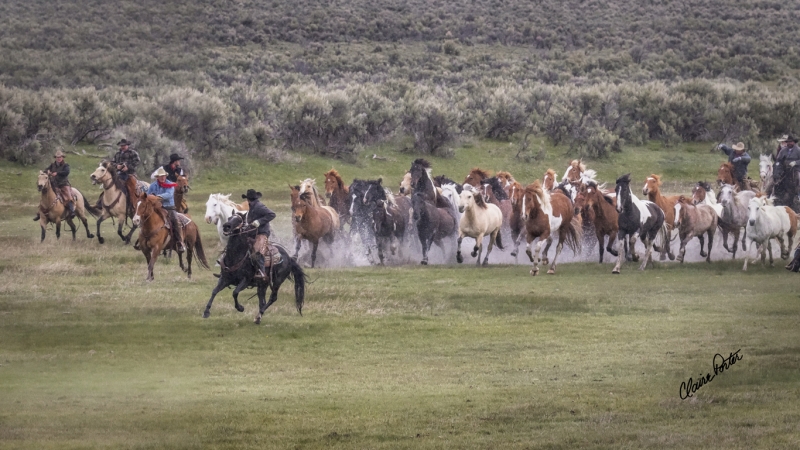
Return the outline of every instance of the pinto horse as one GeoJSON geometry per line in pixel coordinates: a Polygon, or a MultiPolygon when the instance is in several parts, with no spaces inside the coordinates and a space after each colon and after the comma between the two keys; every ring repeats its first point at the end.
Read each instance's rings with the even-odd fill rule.
{"type": "Polygon", "coordinates": [[[187,273],[187,277],[191,279],[192,271],[192,261],[193,253],[196,252],[198,262],[203,268],[209,269],[204,252],[199,231],[193,220],[184,225],[184,240],[186,245],[187,261],[186,268],[183,262],[183,252],[177,250],[170,231],[166,226],[168,221],[166,217],[167,211],[163,209],[159,198],[142,192],[139,196],[132,221],[134,225],[141,228],[138,239],[138,246],[146,258],[148,265],[148,273],[146,281],[154,281],[154,268],[157,257],[162,250],[168,249],[177,251],[181,269],[187,273]]]}
{"type": "Polygon", "coordinates": [[[324,174],[325,178],[325,195],[329,200],[329,206],[334,209],[339,216],[340,220],[340,230],[343,228],[345,223],[350,223],[351,219],[350,214],[350,199],[348,187],[344,185],[343,180],[337,171],[333,168],[324,174]]]}
{"type": "Polygon", "coordinates": [[[281,261],[268,267],[269,275],[269,280],[255,278],[256,268],[251,257],[252,240],[244,228],[244,217],[240,214],[235,214],[222,226],[228,238],[222,262],[220,278],[210,297],[203,314],[203,318],[208,318],[214,298],[223,289],[230,286],[236,286],[232,294],[234,299],[236,311],[244,312],[244,308],[238,301],[238,295],[242,290],[252,287],[256,287],[259,300],[259,310],[253,323],[259,324],[266,309],[276,301],[279,289],[285,280],[293,279],[295,287],[295,303],[298,313],[302,314],[302,308],[304,303],[305,285],[306,276],[301,267],[290,257],[285,249],[279,246],[275,246],[281,255],[281,261]],[[269,302],[266,301],[266,290],[268,286],[271,291],[269,302]]]}
{"type": "Polygon", "coordinates": [[[620,214],[616,211],[614,200],[609,196],[605,195],[594,181],[590,181],[582,187],[579,197],[582,201],[583,205],[581,209],[585,224],[591,220],[599,246],[599,262],[603,264],[604,253],[604,245],[605,237],[608,236],[608,242],[605,248],[608,252],[614,256],[618,256],[617,252],[614,248],[614,243],[618,236],[619,228],[618,219],[620,214]]]}
{"type": "MultiPolygon", "coordinates": [[[[766,252],[769,251],[770,266],[773,266],[773,258],[770,240],[774,238],[778,240],[780,246],[782,259],[788,259],[789,251],[792,247],[792,240],[797,230],[797,217],[793,210],[786,206],[775,206],[772,200],[762,196],[752,198],[748,204],[748,219],[746,227],[747,238],[751,246],[756,243],[756,257],[761,256],[762,265],[765,265],[766,252]]],[[[748,259],[745,255],[743,270],[747,271],[748,259]]]]}
{"type": "MultiPolygon", "coordinates": [[[[41,195],[38,211],[41,230],[41,238],[40,242],[44,241],[46,234],[46,228],[49,223],[54,223],[56,228],[56,238],[59,239],[61,232],[61,221],[65,220],[69,226],[72,234],[73,242],[76,238],[76,234],[77,228],[72,218],[69,218],[69,212],[64,203],[64,199],[57,195],[50,176],[47,173],[40,171],[37,180],[37,187],[41,195]]],[[[86,212],[88,212],[95,217],[99,216],[100,212],[90,205],[82,194],[75,188],[71,188],[73,199],[75,203],[75,215],[83,224],[89,239],[94,238],[94,236],[89,230],[86,212]]]]}
{"type": "Polygon", "coordinates": [[[461,246],[462,241],[465,236],[475,239],[475,243],[471,256],[476,258],[476,264],[480,266],[483,247],[483,237],[489,234],[489,242],[486,255],[482,263],[485,267],[488,263],[488,257],[495,244],[502,250],[503,248],[500,231],[503,220],[501,211],[496,205],[485,202],[482,195],[469,185],[466,185],[470,188],[462,190],[459,198],[458,209],[463,215],[460,220],[458,228],[457,250],[456,257],[458,263],[462,263],[461,246]]]}
{"type": "Polygon", "coordinates": [[[618,223],[619,228],[617,240],[618,259],[612,273],[619,275],[624,253],[625,241],[629,238],[629,248],[632,260],[637,262],[638,258],[635,251],[635,244],[637,237],[641,239],[645,246],[645,254],[639,270],[644,270],[650,261],[656,237],[660,231],[668,240],[664,212],[655,202],[639,200],[632,192],[630,186],[631,179],[629,173],[617,179],[615,190],[617,203],[616,208],[619,214],[618,223]]]}
{"type": "Polygon", "coordinates": [[[581,228],[573,214],[573,207],[570,200],[566,196],[558,194],[552,196],[542,188],[538,180],[537,180],[526,187],[522,202],[522,217],[525,221],[526,253],[533,264],[530,274],[535,277],[539,271],[540,253],[544,242],[551,240],[553,235],[558,234],[559,242],[556,248],[556,254],[547,273],[555,274],[557,259],[562,250],[565,243],[572,249],[575,254],[580,253],[581,239],[581,228]],[[531,245],[536,238],[535,252],[531,253],[531,245]]]}
{"type": "Polygon", "coordinates": [[[338,216],[333,210],[314,206],[315,200],[312,193],[300,193],[300,186],[289,186],[291,190],[291,208],[293,216],[293,224],[296,241],[294,259],[298,258],[299,251],[303,240],[307,240],[312,244],[311,267],[315,266],[316,257],[319,241],[324,240],[328,245],[332,244],[338,227],[338,216]]]}
{"type": "Polygon", "coordinates": [[[646,180],[642,190],[643,195],[647,196],[649,201],[654,203],[662,210],[664,217],[664,222],[668,231],[665,235],[664,241],[660,250],[660,260],[665,260],[667,253],[670,260],[674,260],[675,256],[672,251],[670,241],[671,243],[673,225],[675,220],[674,215],[674,208],[680,196],[679,195],[671,196],[666,196],[662,195],[661,190],[662,181],[659,175],[651,174],[646,180]]]}
{"type": "Polygon", "coordinates": [[[719,200],[722,207],[722,215],[719,219],[718,224],[722,233],[723,246],[728,252],[732,253],[732,258],[735,259],[738,246],[740,233],[743,227],[745,228],[741,241],[743,251],[747,252],[747,230],[746,226],[748,219],[748,207],[750,200],[756,196],[755,192],[751,191],[739,191],[738,186],[727,184],[723,184],[720,191],[719,200]],[[728,244],[728,235],[733,234],[733,243],[730,248],[728,244]]]}
{"type": "Polygon", "coordinates": [[[220,241],[223,245],[227,245],[228,237],[224,232],[223,226],[232,215],[237,212],[245,212],[249,210],[249,203],[245,202],[238,204],[230,200],[230,194],[226,195],[218,193],[216,194],[210,194],[206,204],[205,221],[210,224],[213,223],[216,225],[220,241]]]}
{"type": "Polygon", "coordinates": [[[680,249],[677,258],[680,263],[683,263],[686,249],[686,244],[695,236],[700,240],[700,253],[701,257],[706,257],[706,262],[711,262],[711,252],[713,245],[713,240],[716,230],[718,221],[718,217],[715,211],[711,206],[703,204],[694,206],[689,199],[681,195],[675,206],[675,210],[674,214],[675,218],[674,226],[678,231],[678,235],[680,239],[680,249]],[[704,250],[704,234],[708,234],[708,254],[704,250]]]}
{"type": "Polygon", "coordinates": [[[718,202],[715,194],[709,182],[703,181],[698,181],[692,190],[692,204],[697,205],[704,204],[712,207],[719,218],[721,218],[723,213],[723,206],[718,202]]]}

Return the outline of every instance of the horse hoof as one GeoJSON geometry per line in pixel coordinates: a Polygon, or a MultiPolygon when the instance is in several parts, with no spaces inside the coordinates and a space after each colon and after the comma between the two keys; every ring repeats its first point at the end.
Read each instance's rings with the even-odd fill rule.
{"type": "Polygon", "coordinates": [[[419,263],[422,265],[428,265],[428,262],[424,260],[419,263]]]}
{"type": "Polygon", "coordinates": [[[104,244],[105,240],[103,237],[98,236],[98,241],[100,244],[104,244]]]}
{"type": "Polygon", "coordinates": [[[239,304],[240,305],[236,305],[236,308],[238,312],[244,312],[244,308],[243,305],[239,304]]]}
{"type": "Polygon", "coordinates": [[[675,260],[675,255],[671,254],[668,255],[670,260],[673,261],[671,260],[675,260]]]}
{"type": "Polygon", "coordinates": [[[551,269],[549,270],[548,270],[547,274],[555,274],[555,270],[551,269]]]}
{"type": "Polygon", "coordinates": [[[620,271],[618,269],[614,269],[613,271],[612,269],[612,274],[620,274],[620,271]]]}
{"type": "Polygon", "coordinates": [[[531,269],[530,271],[530,275],[532,276],[536,276],[538,274],[538,270],[535,270],[531,269]]]}
{"type": "Polygon", "coordinates": [[[456,257],[457,263],[463,263],[463,258],[459,252],[456,257]]]}
{"type": "MultiPolygon", "coordinates": [[[[667,258],[667,256],[663,254],[661,254],[659,260],[661,261],[665,261],[667,258]]],[[[635,261],[639,259],[638,258],[636,259],[635,260],[635,261]]]]}
{"type": "Polygon", "coordinates": [[[254,324],[259,325],[261,322],[261,317],[259,316],[254,319],[254,324]]]}
{"type": "Polygon", "coordinates": [[[201,316],[205,319],[209,317],[210,317],[210,311],[204,311],[203,315],[201,316]]]}

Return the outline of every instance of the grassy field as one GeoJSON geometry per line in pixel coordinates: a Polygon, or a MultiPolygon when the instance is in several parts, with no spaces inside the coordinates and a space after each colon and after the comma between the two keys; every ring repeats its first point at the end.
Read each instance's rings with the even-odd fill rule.
{"type": "MultiPolygon", "coordinates": [[[[620,276],[612,276],[610,264],[576,263],[560,266],[558,276],[529,277],[525,265],[496,265],[480,270],[470,265],[308,268],[309,280],[303,317],[295,312],[291,289],[285,289],[260,326],[252,325],[256,302],[244,294],[245,313],[235,312],[228,290],[218,296],[209,319],[200,316],[216,279],[201,268],[187,281],[174,260],[157,263],[155,282],[145,283],[145,258],[113,237],[110,223],[103,230],[110,239],[104,247],[79,235],[77,242],[56,241],[51,231],[40,245],[38,225],[30,221],[37,201],[34,171],[0,162],[0,448],[702,448],[797,448],[800,443],[800,361],[797,277],[781,268],[754,266],[743,274],[740,261],[686,264],[660,263],[642,274],[626,263],[620,276]],[[738,351],[742,359],[683,401],[678,394],[682,382],[713,372],[712,357],[738,351]]],[[[288,183],[329,170],[332,161],[299,155],[296,160],[270,165],[238,158],[202,170],[194,180],[190,203],[198,220],[209,192],[240,193],[252,185],[265,193],[266,203],[280,213],[275,228],[288,237],[288,183]]],[[[710,144],[666,150],[658,147],[633,149],[602,163],[589,162],[605,181],[630,171],[638,184],[649,172],[664,174],[670,192],[685,192],[697,179],[713,179],[722,156],[708,152],[710,144]]],[[[548,149],[545,160],[527,165],[514,160],[509,144],[479,141],[458,149],[453,160],[433,159],[434,173],[460,180],[472,166],[509,170],[526,182],[553,166],[562,173],[568,161],[560,149],[548,149]]],[[[387,159],[365,159],[356,165],[335,164],[347,179],[383,176],[394,187],[413,158],[386,147],[369,151],[387,159]]],[[[97,158],[70,156],[73,183],[93,199],[98,191],[87,182],[97,158]]],[[[219,251],[213,226],[200,223],[208,254],[219,251]]]]}

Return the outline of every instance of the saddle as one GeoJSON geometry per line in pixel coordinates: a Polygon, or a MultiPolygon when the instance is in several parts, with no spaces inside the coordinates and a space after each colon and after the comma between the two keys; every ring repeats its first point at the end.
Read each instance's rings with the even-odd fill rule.
{"type": "MultiPolygon", "coordinates": [[[[192,222],[191,218],[181,213],[176,212],[175,214],[178,222],[182,228],[186,228],[187,225],[192,222]]],[[[166,228],[171,230],[171,222],[168,217],[168,213],[166,213],[164,219],[166,228]]]]}
{"type": "Polygon", "coordinates": [[[267,254],[264,255],[265,264],[265,268],[269,268],[273,265],[281,264],[282,260],[282,256],[279,251],[277,247],[273,245],[268,245],[267,254]]]}

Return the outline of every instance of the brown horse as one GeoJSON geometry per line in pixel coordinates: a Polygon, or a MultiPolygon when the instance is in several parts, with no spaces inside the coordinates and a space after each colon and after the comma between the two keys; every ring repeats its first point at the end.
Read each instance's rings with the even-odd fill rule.
{"type": "Polygon", "coordinates": [[[557,174],[556,174],[555,170],[548,168],[543,177],[542,185],[543,189],[551,193],[557,184],[556,179],[557,174]]]}
{"type": "MultiPolygon", "coordinates": [[[[580,188],[579,198],[582,203],[582,213],[585,223],[591,220],[599,246],[599,262],[602,263],[604,255],[604,245],[605,236],[608,236],[608,243],[605,249],[615,257],[619,255],[614,248],[614,243],[617,238],[619,229],[618,222],[618,213],[615,207],[615,201],[604,193],[594,181],[590,181],[580,188]]],[[[576,208],[577,210],[578,201],[576,201],[576,208]]]]}
{"type": "Polygon", "coordinates": [[[294,259],[297,259],[303,238],[312,244],[311,267],[315,267],[316,253],[320,239],[331,245],[334,239],[338,221],[338,215],[328,207],[314,207],[313,193],[300,193],[300,186],[290,186],[291,192],[291,208],[293,215],[293,223],[296,240],[294,259]]]}
{"type": "Polygon", "coordinates": [[[463,184],[469,184],[476,188],[480,188],[481,182],[485,179],[489,178],[490,174],[482,169],[475,167],[468,174],[465,179],[463,184]]]}
{"type": "Polygon", "coordinates": [[[668,229],[664,239],[664,242],[660,249],[660,260],[666,260],[665,254],[668,254],[670,260],[674,260],[675,256],[672,252],[670,244],[675,217],[675,205],[680,197],[680,195],[670,196],[662,196],[660,189],[662,182],[659,175],[651,174],[646,180],[642,193],[648,197],[648,200],[654,203],[664,211],[664,223],[668,229]]]}
{"type": "Polygon", "coordinates": [[[526,187],[522,205],[527,245],[526,253],[533,264],[530,274],[535,277],[539,271],[540,253],[544,242],[552,239],[553,235],[558,234],[559,242],[556,249],[556,254],[547,274],[555,274],[557,259],[565,243],[577,254],[580,250],[581,234],[580,225],[573,215],[573,205],[568,197],[560,194],[552,196],[541,188],[541,184],[537,180],[526,187]],[[538,238],[535,251],[531,253],[531,243],[538,238]]]}
{"type": "Polygon", "coordinates": [[[189,209],[185,197],[190,189],[188,177],[180,175],[177,178],[177,186],[174,192],[174,201],[177,212],[185,214],[188,213],[189,209]]]}
{"type": "MultiPolygon", "coordinates": [[[[525,227],[525,222],[522,218],[522,200],[526,189],[518,182],[512,179],[507,181],[505,188],[511,207],[511,211],[509,219],[509,223],[513,244],[511,255],[516,258],[518,254],[518,247],[524,235],[525,227]]],[[[498,178],[501,176],[498,173],[498,178]]]]}
{"type": "MultiPolygon", "coordinates": [[[[138,246],[146,258],[148,265],[147,281],[154,281],[154,268],[157,257],[162,250],[168,249],[176,251],[170,230],[166,226],[168,221],[166,217],[167,211],[163,209],[159,198],[153,195],[139,194],[134,216],[132,221],[135,226],[141,227],[138,239],[138,246]]],[[[184,266],[182,252],[178,251],[180,267],[187,273],[187,277],[191,279],[192,271],[192,256],[195,251],[200,265],[205,268],[209,269],[202,245],[200,234],[197,227],[192,220],[184,225],[184,241],[186,246],[187,260],[187,267],[184,266]]]]}
{"type": "Polygon", "coordinates": [[[577,160],[572,160],[570,164],[565,172],[564,176],[562,177],[562,181],[567,181],[573,184],[581,182],[582,175],[586,170],[585,164],[579,159],[577,160]]]}
{"type": "Polygon", "coordinates": [[[343,229],[345,223],[350,223],[350,199],[348,187],[344,184],[343,180],[337,171],[333,168],[324,174],[325,178],[325,188],[326,196],[329,200],[329,206],[333,208],[339,216],[340,220],[340,229],[343,229]]]}
{"type": "MultiPolygon", "coordinates": [[[[41,196],[39,207],[39,221],[41,229],[41,241],[45,240],[46,232],[46,228],[49,223],[54,223],[56,227],[56,238],[60,239],[61,221],[65,220],[69,226],[72,233],[73,240],[75,240],[77,228],[74,223],[72,218],[69,218],[69,212],[65,206],[63,200],[57,195],[52,183],[51,177],[47,173],[40,171],[37,180],[37,186],[41,196]]],[[[101,213],[91,206],[90,206],[81,193],[75,188],[71,188],[72,193],[75,204],[75,214],[83,224],[86,230],[87,238],[94,238],[94,236],[89,230],[86,215],[87,211],[95,217],[101,213]]]]}
{"type": "Polygon", "coordinates": [[[718,170],[717,183],[719,187],[723,184],[738,185],[738,184],[734,175],[734,171],[733,164],[729,162],[723,162],[718,170]]]}
{"type": "Polygon", "coordinates": [[[679,262],[683,262],[687,243],[694,237],[698,237],[700,244],[700,255],[706,258],[706,262],[711,262],[710,256],[713,244],[713,240],[716,230],[718,222],[718,217],[714,209],[710,206],[705,204],[693,205],[690,198],[681,195],[678,200],[674,208],[674,227],[678,229],[678,233],[680,240],[680,250],[677,258],[679,262]],[[708,254],[704,250],[704,233],[708,233],[708,254]]]}

